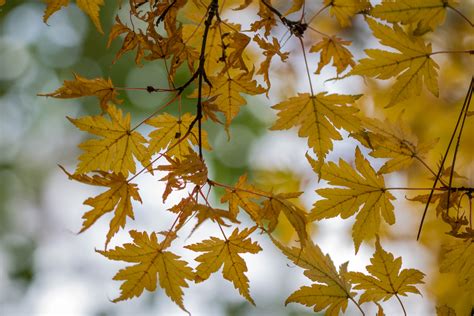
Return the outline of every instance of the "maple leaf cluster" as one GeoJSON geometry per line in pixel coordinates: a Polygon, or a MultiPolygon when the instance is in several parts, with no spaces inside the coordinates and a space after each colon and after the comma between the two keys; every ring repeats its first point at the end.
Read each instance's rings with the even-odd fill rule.
{"type": "MultiPolygon", "coordinates": [[[[108,48],[115,41],[122,42],[114,61],[129,53],[134,53],[137,68],[145,62],[161,60],[167,69],[166,86],[140,88],[146,93],[168,92],[173,96],[142,121],[133,126],[131,115],[122,113],[120,91],[109,78],[83,78],[78,73],[55,91],[40,95],[57,98],[98,97],[101,114],[68,119],[77,128],[95,137],[78,144],[81,151],[75,172],[64,171],[70,179],[106,189],[103,193],[85,200],[84,204],[91,208],[83,215],[82,233],[107,213],[113,213],[104,249],[97,252],[112,260],[124,261],[132,264],[118,271],[113,280],[123,281],[120,295],[114,302],[140,296],[144,290],[153,291],[159,286],[181,308],[186,311],[183,290],[190,282],[201,283],[221,269],[223,278],[231,282],[242,296],[254,305],[246,272],[248,268],[242,254],[256,254],[263,249],[250,235],[258,233],[267,235],[281,252],[297,265],[313,283],[302,287],[289,296],[285,303],[299,303],[330,315],[339,315],[351,302],[364,315],[361,304],[373,302],[383,316],[382,302],[395,297],[406,312],[400,297],[410,293],[421,294],[417,286],[423,282],[424,273],[415,269],[401,269],[402,259],[383,249],[380,240],[383,224],[393,225],[396,221],[393,190],[400,190],[386,185],[385,176],[417,164],[435,177],[431,192],[410,198],[427,206],[437,202],[437,215],[451,227],[452,242],[443,245],[440,271],[457,273],[462,287],[474,290],[472,220],[467,218],[463,198],[471,204],[473,188],[456,186],[452,181],[464,179],[446,165],[446,152],[436,173],[424,159],[438,140],[419,141],[405,124],[401,115],[396,122],[379,120],[363,114],[363,94],[347,95],[314,91],[312,81],[325,67],[334,66],[338,81],[355,75],[384,80],[393,79],[387,107],[403,104],[422,94],[424,86],[434,96],[439,96],[438,73],[440,68],[432,56],[451,52],[434,51],[426,36],[443,24],[448,9],[460,14],[455,0],[385,0],[374,6],[367,0],[323,0],[311,18],[294,19],[312,8],[308,1],[292,0],[286,7],[270,0],[221,1],[215,0],[129,0],[130,19],[139,23],[125,23],[117,16],[108,34],[108,48]],[[319,198],[308,212],[298,200],[302,192],[275,193],[256,186],[243,174],[234,186],[211,180],[202,152],[211,149],[203,122],[208,121],[221,125],[231,138],[230,127],[250,96],[269,94],[272,86],[271,67],[277,62],[287,62],[294,53],[283,51],[284,44],[274,36],[282,28],[299,44],[306,66],[309,89],[273,105],[277,118],[270,130],[295,130],[299,137],[307,139],[308,149],[306,157],[314,172],[314,178],[327,181],[329,187],[316,190],[319,198]],[[132,242],[108,250],[108,245],[118,231],[127,227],[127,220],[134,219],[133,203],[142,202],[135,179],[143,173],[165,174],[160,180],[166,183],[162,196],[163,202],[178,191],[183,196],[181,201],[167,210],[177,217],[169,230],[162,232],[129,231],[132,242]],[[325,255],[312,240],[308,224],[336,217],[347,218],[355,216],[352,233],[356,255],[363,243],[375,243],[375,251],[365,273],[348,271],[348,261],[337,269],[329,255],[325,255]],[[352,42],[336,34],[327,34],[319,30],[315,18],[327,10],[342,28],[350,28],[355,15],[362,15],[372,35],[386,48],[365,49],[367,57],[355,61],[350,48],[352,42]],[[188,222],[195,222],[194,231],[207,221],[215,222],[222,234],[183,247],[196,253],[196,269],[169,248],[188,222]],[[326,161],[336,142],[342,140],[346,133],[360,144],[355,150],[354,164],[340,159],[338,163],[326,161]],[[298,246],[287,246],[278,241],[274,232],[282,220],[288,221],[294,233],[298,246]],[[242,12],[253,10],[257,17],[247,29],[237,22],[224,18],[229,10],[242,12]],[[183,112],[180,105],[177,117],[164,111],[187,97],[195,102],[195,111],[183,112]],[[208,201],[209,192],[216,188],[225,189],[220,201],[228,206],[225,210],[215,207],[208,201]],[[319,61],[312,76],[306,53],[319,54],[319,61]],[[365,149],[371,157],[385,159],[382,167],[376,170],[364,155],[365,149]],[[188,78],[182,83],[176,74],[181,68],[188,72],[188,78]],[[239,221],[244,212],[252,224],[245,226],[239,221]],[[140,128],[145,124],[152,131],[143,136],[140,128]],[[306,50],[307,39],[315,40],[314,33],[318,39],[306,50]],[[255,60],[258,52],[263,58],[255,60]]],[[[104,33],[99,16],[104,0],[85,1],[77,0],[76,5],[88,15],[99,32],[104,33]]],[[[69,0],[47,0],[43,21],[68,4],[69,0]]],[[[473,87],[472,81],[458,123],[468,117],[473,87]]],[[[451,312],[450,306],[440,306],[438,310],[451,312]]],[[[472,50],[452,52],[472,54],[472,50]]]]}

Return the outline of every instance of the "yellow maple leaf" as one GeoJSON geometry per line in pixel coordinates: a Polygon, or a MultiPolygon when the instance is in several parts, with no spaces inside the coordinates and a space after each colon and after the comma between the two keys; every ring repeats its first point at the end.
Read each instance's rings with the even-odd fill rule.
{"type": "MultiPolygon", "coordinates": [[[[104,6],[104,0],[76,0],[77,6],[90,17],[99,32],[103,34],[103,30],[100,23],[99,16],[100,6],[104,6]]],[[[64,6],[64,7],[69,5],[69,0],[44,0],[47,6],[44,13],[43,18],[44,22],[46,23],[50,16],[59,10],[64,6]]]]}
{"type": "Polygon", "coordinates": [[[355,138],[366,147],[371,149],[370,156],[377,158],[389,158],[379,170],[377,173],[382,174],[393,172],[408,167],[416,160],[421,160],[425,155],[434,145],[438,140],[437,138],[431,141],[425,142],[418,142],[418,140],[403,122],[400,115],[395,123],[386,120],[382,122],[376,119],[365,118],[361,120],[364,130],[350,135],[355,138]]]}
{"type": "Polygon", "coordinates": [[[145,146],[146,140],[139,132],[130,130],[130,113],[123,117],[122,112],[110,103],[107,110],[110,120],[101,115],[95,116],[86,116],[78,119],[68,118],[76,127],[91,134],[97,135],[102,138],[87,140],[78,146],[84,151],[79,157],[79,163],[75,172],[77,174],[81,174],[96,170],[107,171],[112,171],[117,174],[121,173],[126,177],[130,173],[136,173],[136,166],[134,157],[140,161],[143,166],[148,166],[150,160],[145,146]]]}
{"type": "MultiPolygon", "coordinates": [[[[241,72],[234,75],[232,71],[220,76],[209,77],[212,87],[205,85],[203,88],[203,95],[211,97],[216,96],[215,100],[213,101],[217,106],[218,110],[224,113],[226,120],[225,125],[227,130],[228,129],[232,120],[239,112],[241,107],[248,103],[246,101],[240,94],[257,95],[266,92],[264,88],[257,84],[256,80],[253,80],[253,71],[248,72],[241,72]]],[[[197,97],[197,91],[194,91],[190,97],[197,97]]]]}
{"type": "Polygon", "coordinates": [[[341,26],[344,27],[351,26],[351,20],[353,16],[370,8],[370,2],[367,0],[324,0],[324,5],[330,7],[330,12],[331,16],[335,16],[341,26]]]}
{"type": "MultiPolygon", "coordinates": [[[[349,164],[340,158],[338,165],[333,162],[329,162],[323,166],[321,171],[323,179],[328,181],[332,185],[344,187],[347,188],[323,188],[316,191],[323,199],[315,202],[308,219],[311,221],[335,217],[339,215],[345,219],[357,213],[356,220],[353,227],[352,233],[356,254],[362,241],[374,236],[378,233],[382,216],[387,223],[391,225],[395,223],[394,208],[390,200],[395,200],[395,197],[387,191],[385,185],[383,177],[376,174],[374,170],[357,147],[355,154],[355,160],[356,170],[349,164]]],[[[310,159],[314,169],[316,162],[310,159]]]]}
{"type": "Polygon", "coordinates": [[[305,245],[308,235],[306,229],[307,220],[305,211],[302,210],[289,200],[300,196],[303,192],[297,192],[293,193],[282,193],[273,195],[268,199],[264,201],[260,217],[264,220],[270,220],[268,231],[272,232],[278,224],[280,212],[282,212],[296,231],[298,235],[301,245],[305,245]]]}
{"type": "Polygon", "coordinates": [[[402,257],[394,258],[393,254],[385,251],[382,247],[377,236],[376,246],[376,250],[371,260],[371,264],[365,267],[370,275],[359,272],[349,272],[347,275],[350,281],[355,285],[354,289],[365,290],[359,299],[359,303],[370,302],[370,301],[377,302],[381,300],[385,301],[397,295],[407,296],[407,293],[421,294],[415,285],[424,283],[422,280],[425,274],[416,269],[405,269],[401,270],[402,261],[402,257]]]}
{"type": "Polygon", "coordinates": [[[425,44],[422,38],[416,37],[411,37],[403,31],[401,27],[395,24],[391,27],[376,22],[372,19],[366,18],[367,22],[372,30],[375,37],[379,39],[381,44],[394,48],[401,53],[390,52],[378,49],[367,49],[365,51],[369,58],[364,58],[349,72],[347,76],[356,75],[368,76],[380,79],[388,79],[394,77],[398,78],[392,88],[391,99],[387,107],[392,106],[400,102],[421,94],[422,87],[423,83],[433,95],[438,96],[439,92],[437,80],[437,71],[438,65],[434,62],[430,56],[432,52],[431,44],[425,44]]]}
{"type": "Polygon", "coordinates": [[[141,203],[142,202],[139,194],[137,185],[129,182],[122,174],[107,173],[99,170],[97,175],[90,176],[81,174],[71,174],[61,167],[62,170],[72,179],[90,185],[110,187],[109,189],[95,197],[89,198],[84,201],[84,204],[94,208],[83,215],[84,222],[79,233],[83,232],[93,225],[99,218],[108,213],[114,211],[114,216],[110,222],[109,229],[106,240],[105,247],[107,246],[113,236],[117,233],[119,229],[125,227],[127,216],[134,220],[134,215],[131,200],[135,200],[141,203]]]}
{"type": "Polygon", "coordinates": [[[189,245],[185,247],[196,252],[204,252],[204,254],[199,255],[195,260],[201,263],[196,267],[196,282],[202,282],[209,278],[211,274],[217,272],[223,265],[223,277],[232,282],[235,288],[238,289],[241,295],[254,305],[256,305],[250,295],[248,277],[244,274],[247,270],[247,266],[244,260],[239,254],[242,253],[250,253],[255,254],[262,250],[257,243],[248,238],[251,233],[255,231],[256,227],[249,229],[245,229],[239,232],[237,228],[233,231],[231,235],[224,240],[214,237],[195,244],[189,245]]]}
{"type": "Polygon", "coordinates": [[[264,79],[267,85],[267,95],[271,85],[269,74],[269,70],[272,59],[275,55],[279,56],[282,62],[283,62],[288,58],[289,54],[288,52],[281,52],[281,47],[277,39],[273,36],[272,43],[266,41],[262,38],[260,36],[256,35],[253,39],[259,46],[263,51],[264,49],[263,55],[265,56],[265,60],[261,63],[259,68],[256,74],[260,74],[264,76],[264,79]]]}
{"type": "Polygon", "coordinates": [[[292,6],[285,12],[284,16],[290,15],[290,14],[298,11],[302,8],[305,3],[305,0],[294,0],[290,2],[292,2],[292,6]]]}
{"type": "Polygon", "coordinates": [[[116,302],[140,296],[145,288],[149,291],[155,291],[159,281],[160,287],[164,289],[166,294],[181,308],[186,311],[183,302],[183,287],[188,287],[187,280],[194,280],[193,270],[188,266],[186,261],[180,259],[180,257],[171,252],[163,250],[163,245],[158,242],[156,233],[147,234],[146,232],[138,232],[132,229],[129,234],[133,239],[133,243],[128,243],[116,248],[112,250],[105,251],[95,250],[99,253],[112,260],[123,261],[137,264],[119,270],[113,279],[123,281],[121,288],[121,295],[112,302],[116,302]]]}
{"type": "Polygon", "coordinates": [[[167,158],[170,165],[159,166],[158,170],[167,172],[166,176],[160,179],[160,181],[168,181],[163,196],[163,201],[165,201],[170,193],[171,193],[173,188],[179,190],[184,189],[188,183],[192,183],[198,186],[202,186],[207,183],[207,179],[208,171],[206,166],[202,159],[194,152],[191,152],[181,160],[177,159],[167,158]]]}
{"type": "Polygon", "coordinates": [[[348,262],[341,265],[338,272],[332,260],[329,255],[324,255],[319,247],[309,239],[305,246],[301,248],[293,247],[291,248],[284,246],[273,238],[271,238],[275,245],[291,260],[297,265],[305,269],[304,274],[315,283],[310,286],[303,286],[288,297],[285,304],[293,302],[302,304],[309,307],[313,307],[316,313],[325,309],[325,315],[334,316],[338,316],[340,311],[344,312],[348,304],[348,300],[353,298],[355,293],[351,291],[351,284],[346,280],[347,266],[348,262]]]}
{"type": "MultiPolygon", "coordinates": [[[[247,72],[247,67],[244,60],[246,57],[245,50],[251,39],[246,35],[240,32],[241,26],[237,24],[224,20],[214,22],[209,28],[207,36],[204,56],[205,60],[205,72],[208,77],[224,74],[228,69],[233,68],[240,69],[247,72]]],[[[192,24],[184,24],[182,28],[182,36],[188,46],[200,52],[202,48],[202,40],[206,26],[202,23],[196,25],[192,24]]]]}
{"type": "Polygon", "coordinates": [[[320,60],[315,74],[319,74],[323,67],[331,62],[331,58],[333,60],[333,64],[336,68],[338,74],[342,73],[349,65],[353,67],[355,64],[352,53],[344,46],[349,46],[352,42],[343,40],[335,36],[325,37],[322,40],[311,47],[310,52],[316,52],[321,51],[320,56],[320,60]]]}
{"type": "Polygon", "coordinates": [[[293,97],[271,107],[278,110],[278,119],[270,130],[284,130],[299,126],[298,136],[308,138],[308,144],[318,156],[318,167],[314,169],[319,173],[321,167],[328,152],[333,149],[333,140],[341,140],[342,136],[337,129],[342,128],[350,132],[354,132],[360,130],[360,122],[358,118],[355,114],[359,111],[358,109],[347,105],[355,102],[361,95],[343,95],[320,93],[314,96],[307,93],[302,94],[300,92],[297,97],[293,97]]]}
{"type": "Polygon", "coordinates": [[[44,96],[64,99],[84,97],[85,96],[96,96],[100,101],[100,105],[103,111],[105,112],[110,102],[119,104],[123,101],[117,98],[118,94],[110,78],[108,79],[100,78],[88,79],[77,74],[74,74],[74,80],[64,80],[63,86],[51,93],[43,94],[37,94],[40,96],[44,96]]]}
{"type": "Polygon", "coordinates": [[[384,0],[369,11],[373,17],[382,19],[391,23],[415,24],[417,27],[413,34],[421,35],[436,28],[436,27],[444,22],[447,8],[456,5],[458,1],[452,0],[400,0],[396,1],[388,0],[384,0]]]}
{"type": "MultiPolygon", "coordinates": [[[[167,113],[163,113],[147,120],[146,124],[156,127],[149,135],[149,143],[148,150],[151,156],[166,149],[167,155],[181,159],[192,152],[192,145],[198,145],[198,129],[197,124],[194,125],[189,135],[186,139],[182,139],[188,131],[191,124],[194,120],[195,116],[189,113],[186,113],[179,118],[167,113]]],[[[205,149],[210,149],[207,139],[207,132],[202,129],[202,144],[205,149]]]]}
{"type": "Polygon", "coordinates": [[[236,218],[239,212],[239,207],[243,209],[258,225],[262,225],[261,219],[261,215],[259,212],[261,208],[259,204],[254,201],[262,196],[258,194],[265,194],[257,189],[252,185],[247,183],[247,175],[245,174],[240,176],[237,183],[233,189],[226,189],[226,193],[221,197],[221,203],[228,203],[229,208],[229,212],[236,218]]]}
{"type": "Polygon", "coordinates": [[[460,286],[464,287],[470,291],[474,291],[474,242],[472,238],[468,238],[464,240],[459,238],[457,238],[442,245],[441,252],[440,272],[445,273],[455,273],[460,286]]]}

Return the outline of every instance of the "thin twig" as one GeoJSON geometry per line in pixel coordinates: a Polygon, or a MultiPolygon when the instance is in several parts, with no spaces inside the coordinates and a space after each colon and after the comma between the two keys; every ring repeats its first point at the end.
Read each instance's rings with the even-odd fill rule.
{"type": "Polygon", "coordinates": [[[423,213],[419,227],[417,235],[417,240],[419,240],[425,217],[426,217],[427,211],[433,195],[434,191],[438,182],[443,171],[444,165],[448,155],[449,151],[454,139],[458,129],[460,123],[464,113],[464,109],[467,107],[466,103],[472,93],[472,89],[474,80],[474,77],[472,77],[470,85],[464,103],[455,126],[455,128],[452,134],[448,145],[444,155],[434,182],[423,213]]]}

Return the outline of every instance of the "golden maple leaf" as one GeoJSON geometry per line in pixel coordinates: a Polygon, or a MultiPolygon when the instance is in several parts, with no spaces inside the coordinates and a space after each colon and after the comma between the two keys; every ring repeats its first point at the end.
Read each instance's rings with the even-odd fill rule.
{"type": "MultiPolygon", "coordinates": [[[[357,147],[355,154],[355,160],[356,170],[341,158],[338,165],[333,162],[329,162],[323,166],[321,171],[323,179],[328,181],[332,185],[344,187],[347,188],[323,188],[316,191],[323,199],[315,202],[312,210],[309,216],[309,220],[320,220],[324,218],[332,218],[339,215],[344,219],[349,217],[357,213],[356,220],[352,232],[356,254],[362,241],[368,238],[373,237],[378,233],[382,216],[387,223],[391,225],[395,223],[394,208],[390,200],[395,200],[395,197],[387,191],[383,177],[376,174],[374,170],[357,147]]],[[[317,164],[314,160],[310,160],[313,167],[317,164]]]]}
{"type": "MultiPolygon", "coordinates": [[[[100,6],[104,6],[104,0],[76,0],[76,3],[79,8],[89,16],[99,32],[103,34],[103,30],[100,23],[99,16],[100,6]]],[[[64,7],[69,5],[69,0],[44,0],[47,6],[44,13],[43,18],[44,22],[46,23],[50,16],[59,10],[64,6],[64,7]]]]}
{"type": "MultiPolygon", "coordinates": [[[[240,32],[241,26],[224,20],[222,21],[217,21],[210,26],[208,31],[204,56],[205,60],[205,72],[208,77],[213,76],[221,75],[231,68],[240,69],[246,72],[248,71],[245,61],[246,57],[245,50],[250,41],[250,37],[240,32]]],[[[201,51],[202,47],[202,39],[204,35],[205,26],[202,22],[196,25],[190,24],[184,24],[182,28],[182,36],[186,44],[197,51],[201,51]]]]}
{"type": "Polygon", "coordinates": [[[318,156],[318,167],[315,169],[318,174],[328,152],[333,149],[333,140],[342,140],[342,136],[337,129],[342,128],[350,132],[354,132],[360,130],[360,125],[359,118],[354,114],[359,111],[356,107],[347,106],[347,104],[352,104],[361,96],[357,95],[343,95],[320,93],[314,96],[307,93],[300,94],[296,97],[292,97],[271,107],[278,110],[278,119],[270,130],[283,130],[298,126],[298,136],[303,137],[308,137],[308,144],[318,156]]]}
{"type": "Polygon", "coordinates": [[[43,94],[37,94],[40,96],[44,96],[64,99],[84,97],[85,96],[96,96],[100,101],[100,105],[103,111],[106,111],[109,103],[111,102],[119,104],[123,101],[117,98],[118,94],[111,80],[102,78],[87,79],[77,74],[74,74],[74,80],[64,80],[63,86],[51,93],[43,94]]]}
{"type": "Polygon", "coordinates": [[[441,252],[440,272],[445,273],[455,273],[458,281],[459,286],[466,288],[470,292],[474,291],[474,242],[472,238],[462,239],[458,238],[454,239],[450,238],[452,240],[442,245],[441,252]]]}
{"type": "Polygon", "coordinates": [[[239,211],[239,207],[243,209],[258,225],[262,225],[260,212],[261,206],[253,200],[260,198],[262,193],[262,196],[264,193],[256,188],[252,185],[247,183],[247,175],[245,174],[240,176],[237,183],[233,189],[226,189],[226,193],[221,197],[221,203],[228,203],[230,213],[237,217],[239,211]]]}
{"type": "MultiPolygon", "coordinates": [[[[241,72],[237,73],[229,71],[225,75],[209,77],[212,87],[204,85],[202,94],[209,97],[216,97],[213,103],[217,105],[218,110],[224,113],[226,119],[225,126],[228,129],[232,120],[239,112],[241,107],[248,103],[246,101],[241,95],[243,93],[249,95],[256,95],[266,92],[264,88],[257,84],[256,80],[253,80],[253,71],[247,72],[241,72]]],[[[194,91],[190,97],[197,98],[197,91],[194,91]]]]}
{"type": "Polygon", "coordinates": [[[177,204],[170,208],[169,207],[169,211],[178,214],[178,221],[175,227],[175,231],[178,231],[192,216],[196,216],[197,222],[192,231],[193,232],[203,223],[207,220],[210,220],[219,224],[219,225],[229,227],[230,225],[226,223],[226,219],[233,223],[239,224],[240,222],[235,218],[233,214],[226,210],[215,208],[208,205],[198,203],[192,194],[188,196],[189,197],[184,198],[177,204]]]}
{"type": "Polygon", "coordinates": [[[160,179],[160,181],[167,181],[166,188],[163,195],[163,201],[165,201],[170,193],[171,193],[173,188],[179,190],[184,189],[188,183],[192,183],[198,186],[202,186],[207,183],[207,179],[208,171],[206,166],[202,159],[194,152],[190,152],[189,154],[184,156],[183,160],[168,158],[167,159],[170,165],[159,166],[158,170],[167,172],[166,176],[160,179]]]}
{"type": "Polygon", "coordinates": [[[149,166],[149,156],[145,146],[146,140],[139,132],[130,130],[130,113],[123,117],[122,112],[110,103],[107,110],[110,120],[101,115],[95,116],[86,116],[78,119],[68,118],[76,127],[91,134],[101,137],[100,139],[89,139],[78,146],[84,151],[79,157],[79,163],[75,172],[77,174],[81,174],[96,170],[107,171],[112,171],[117,174],[122,173],[124,177],[128,176],[129,172],[136,173],[136,165],[133,157],[138,159],[144,166],[149,166]]]}
{"type": "Polygon", "coordinates": [[[138,192],[138,188],[136,184],[130,183],[127,180],[122,174],[107,173],[99,170],[96,175],[91,176],[80,174],[71,174],[62,167],[60,168],[72,179],[87,184],[91,185],[109,187],[109,189],[95,197],[89,198],[84,201],[84,204],[94,208],[83,215],[84,222],[79,233],[83,232],[93,225],[99,218],[108,213],[114,211],[114,216],[110,222],[109,229],[106,239],[105,248],[113,236],[117,233],[119,229],[125,227],[127,216],[134,220],[134,215],[131,200],[135,200],[141,203],[142,201],[138,192]]]}
{"type": "Polygon", "coordinates": [[[377,172],[379,174],[383,174],[393,172],[408,167],[416,160],[421,160],[424,156],[434,145],[438,140],[437,138],[431,141],[425,142],[418,142],[418,140],[403,122],[400,115],[395,123],[386,120],[382,122],[376,119],[365,118],[361,120],[364,130],[350,135],[355,138],[366,147],[371,149],[370,156],[377,158],[389,158],[377,172]]]}
{"type": "MultiPolygon", "coordinates": [[[[149,135],[149,143],[148,150],[150,155],[166,150],[167,155],[181,159],[192,152],[192,145],[198,145],[198,129],[197,124],[194,125],[189,135],[186,139],[182,139],[188,131],[191,124],[195,119],[195,116],[189,113],[186,113],[179,118],[167,113],[163,113],[147,120],[146,124],[156,127],[149,135]]],[[[205,149],[210,149],[207,139],[207,132],[202,129],[202,144],[205,149]]]]}
{"type": "Polygon", "coordinates": [[[353,67],[355,64],[352,53],[344,46],[349,46],[352,42],[343,40],[335,36],[325,37],[322,40],[311,47],[310,52],[316,52],[321,51],[320,56],[320,60],[315,74],[319,74],[323,67],[331,62],[331,58],[333,60],[333,64],[336,68],[338,74],[342,73],[349,65],[353,67]]]}
{"type": "Polygon", "coordinates": [[[162,243],[159,243],[156,233],[149,233],[130,230],[130,235],[133,239],[133,243],[127,243],[112,250],[105,251],[95,250],[99,253],[112,260],[123,261],[137,264],[119,270],[113,279],[123,281],[121,288],[121,295],[112,302],[116,302],[140,296],[145,288],[150,291],[156,290],[157,282],[165,291],[166,295],[170,297],[179,307],[186,311],[183,302],[183,287],[188,287],[187,280],[193,280],[194,276],[192,268],[188,266],[186,261],[180,259],[180,257],[169,251],[164,251],[162,243]]]}
{"type": "Polygon", "coordinates": [[[288,52],[281,52],[281,48],[279,43],[277,39],[273,36],[272,43],[266,41],[262,38],[260,36],[256,35],[253,39],[259,46],[263,51],[264,49],[263,55],[265,56],[265,60],[261,63],[259,68],[256,74],[260,74],[264,76],[264,80],[267,85],[267,95],[271,85],[269,74],[269,70],[272,59],[275,55],[279,56],[282,62],[283,62],[288,58],[289,54],[288,52]]]}
{"type": "Polygon", "coordinates": [[[330,12],[331,16],[335,16],[341,26],[344,27],[351,26],[351,20],[353,16],[370,8],[370,2],[367,0],[324,0],[324,5],[330,7],[330,12]]]}
{"type": "Polygon", "coordinates": [[[347,266],[348,262],[341,265],[338,272],[332,260],[329,255],[324,255],[319,247],[313,243],[310,238],[305,246],[301,248],[293,247],[291,248],[284,246],[273,238],[272,240],[279,249],[291,260],[297,265],[305,269],[304,274],[315,283],[310,286],[303,286],[288,297],[285,304],[293,302],[302,304],[309,307],[313,307],[316,313],[325,309],[325,315],[334,316],[338,316],[340,311],[344,312],[347,307],[349,299],[354,297],[355,293],[351,291],[351,284],[346,280],[347,266]]]}
{"type": "Polygon", "coordinates": [[[308,237],[306,229],[307,221],[305,212],[289,200],[299,197],[304,192],[296,192],[294,193],[282,193],[273,195],[268,199],[264,201],[260,216],[262,220],[268,220],[269,222],[268,232],[272,232],[278,224],[280,212],[282,212],[298,234],[299,240],[302,246],[304,246],[308,237]]]}
{"type": "Polygon", "coordinates": [[[402,261],[402,257],[394,258],[393,254],[385,251],[382,247],[377,236],[376,245],[376,250],[371,260],[371,264],[365,267],[370,275],[359,272],[349,272],[347,275],[351,283],[355,285],[354,289],[365,290],[359,299],[359,303],[369,302],[372,301],[377,302],[382,300],[386,301],[394,296],[400,295],[405,296],[409,293],[421,294],[415,285],[424,283],[422,280],[425,274],[416,269],[405,269],[401,270],[402,261]]]}
{"type": "Polygon", "coordinates": [[[433,31],[436,27],[444,22],[446,13],[448,7],[452,7],[457,4],[457,0],[400,0],[396,1],[388,0],[384,0],[369,11],[373,17],[382,19],[391,23],[415,24],[416,28],[413,34],[421,35],[429,31],[433,31]]]}
{"type": "Polygon", "coordinates": [[[433,95],[438,96],[439,92],[437,80],[437,71],[438,65],[432,60],[430,56],[432,52],[431,44],[425,44],[422,38],[416,37],[411,37],[403,31],[401,27],[396,24],[391,27],[375,22],[373,19],[367,18],[367,22],[372,30],[375,37],[379,39],[381,44],[394,48],[401,53],[390,52],[378,49],[366,49],[365,51],[369,58],[364,58],[349,72],[347,76],[356,75],[368,76],[380,79],[388,79],[394,77],[398,78],[392,88],[391,99],[387,107],[392,106],[400,102],[421,94],[422,86],[423,83],[433,95]]]}
{"type": "Polygon", "coordinates": [[[248,277],[244,274],[247,270],[247,266],[244,260],[239,254],[242,253],[250,253],[255,254],[262,250],[257,242],[253,242],[248,236],[255,231],[256,227],[249,229],[245,229],[240,232],[237,228],[233,231],[231,235],[224,240],[214,237],[195,244],[189,245],[184,247],[197,252],[204,252],[204,254],[199,255],[195,260],[201,263],[196,267],[196,282],[201,282],[207,280],[212,273],[217,272],[223,265],[223,277],[232,282],[235,288],[238,289],[241,295],[254,305],[256,305],[250,295],[248,277]]]}

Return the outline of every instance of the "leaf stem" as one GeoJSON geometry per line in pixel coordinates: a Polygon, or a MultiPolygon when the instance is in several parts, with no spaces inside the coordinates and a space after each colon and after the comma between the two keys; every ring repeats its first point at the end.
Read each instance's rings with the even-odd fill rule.
{"type": "Polygon", "coordinates": [[[470,54],[470,55],[474,54],[474,50],[458,50],[448,51],[444,50],[446,51],[438,51],[427,54],[430,56],[438,54],[470,54]]]}
{"type": "Polygon", "coordinates": [[[474,25],[472,21],[470,21],[470,19],[466,17],[463,13],[454,7],[448,4],[447,7],[453,10],[454,11],[462,18],[468,23],[469,23],[471,27],[474,27],[474,25]]]}
{"type": "Polygon", "coordinates": [[[417,235],[417,240],[419,240],[424,221],[426,216],[433,193],[439,180],[450,149],[458,129],[460,123],[464,113],[464,111],[468,105],[468,99],[470,103],[470,99],[473,91],[474,77],[472,77],[471,80],[468,91],[465,98],[462,108],[459,115],[453,132],[440,165],[439,170],[436,176],[428,199],[425,207],[419,227],[417,235]]]}
{"type": "Polygon", "coordinates": [[[363,316],[365,316],[365,312],[362,309],[359,303],[352,298],[352,296],[349,296],[349,298],[357,307],[363,316]]]}
{"type": "Polygon", "coordinates": [[[397,293],[395,293],[395,296],[399,302],[402,308],[404,315],[407,316],[407,314],[404,306],[402,302],[397,293]]]}
{"type": "Polygon", "coordinates": [[[307,59],[304,44],[302,38],[299,38],[300,44],[301,44],[302,52],[305,64],[306,71],[310,88],[311,94],[313,97],[314,95],[314,91],[311,78],[311,74],[310,73],[307,59]]]}

